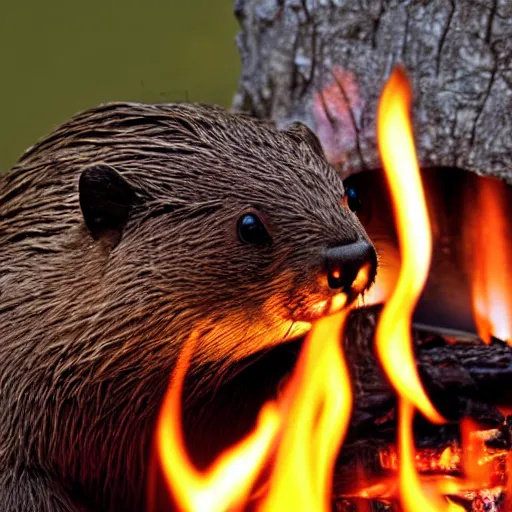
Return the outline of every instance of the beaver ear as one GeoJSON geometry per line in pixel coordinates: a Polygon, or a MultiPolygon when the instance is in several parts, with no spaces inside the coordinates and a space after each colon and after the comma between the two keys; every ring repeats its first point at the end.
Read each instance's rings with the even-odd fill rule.
{"type": "Polygon", "coordinates": [[[79,201],[85,223],[92,235],[96,239],[106,232],[116,231],[120,232],[126,223],[133,208],[139,201],[136,191],[115,169],[105,164],[97,164],[86,168],[82,173],[79,180],[79,201]]]}
{"type": "Polygon", "coordinates": [[[319,156],[325,157],[324,151],[320,141],[316,134],[312,131],[309,127],[302,123],[297,121],[289,125],[285,130],[285,132],[298,142],[302,142],[306,141],[319,156]]]}

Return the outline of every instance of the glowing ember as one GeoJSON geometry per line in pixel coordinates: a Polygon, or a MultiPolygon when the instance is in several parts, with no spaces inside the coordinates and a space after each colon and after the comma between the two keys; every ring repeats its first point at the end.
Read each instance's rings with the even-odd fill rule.
{"type": "MultiPolygon", "coordinates": [[[[496,430],[484,431],[474,431],[475,426],[467,420],[463,420],[462,443],[452,442],[443,449],[435,447],[416,449],[415,463],[416,469],[421,473],[425,473],[432,480],[440,475],[457,475],[462,473],[466,475],[467,484],[463,484],[460,479],[461,488],[468,486],[479,489],[505,484],[507,475],[504,470],[505,460],[509,453],[509,447],[494,447],[486,445],[484,433],[490,438],[496,434],[496,430]]],[[[397,471],[399,467],[398,457],[395,448],[391,446],[379,451],[379,462],[382,469],[393,472],[397,471]]],[[[357,482],[356,490],[364,488],[361,482],[357,482]]]]}
{"type": "Polygon", "coordinates": [[[512,344],[512,267],[510,255],[511,246],[509,241],[512,235],[511,223],[505,216],[506,206],[505,185],[497,180],[487,179],[481,181],[476,200],[478,204],[472,205],[474,214],[472,224],[472,242],[474,248],[472,272],[472,286],[474,314],[480,337],[487,343],[491,342],[491,335],[512,344]]]}
{"type": "Polygon", "coordinates": [[[454,467],[457,462],[459,458],[454,453],[453,448],[449,446],[444,449],[440,458],[439,465],[442,470],[449,470],[454,467]]]}
{"type": "Polygon", "coordinates": [[[478,427],[471,419],[464,419],[461,424],[461,429],[462,445],[464,446],[463,461],[464,472],[467,479],[478,484],[483,487],[489,487],[491,484],[491,468],[489,464],[485,464],[486,454],[485,443],[485,439],[478,435],[478,427]]]}

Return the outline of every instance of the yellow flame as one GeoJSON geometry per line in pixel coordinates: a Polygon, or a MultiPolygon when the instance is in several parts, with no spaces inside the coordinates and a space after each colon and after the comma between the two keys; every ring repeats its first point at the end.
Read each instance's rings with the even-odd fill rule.
{"type": "Polygon", "coordinates": [[[456,509],[456,505],[449,503],[439,493],[438,489],[422,485],[416,469],[413,430],[414,405],[435,424],[445,421],[431,403],[423,388],[416,370],[411,337],[411,320],[413,311],[426,280],[430,264],[432,241],[425,200],[418,167],[409,115],[412,93],[407,77],[401,68],[396,68],[385,86],[379,105],[377,124],[379,146],[397,220],[402,263],[396,287],[384,309],[377,327],[376,340],[378,355],[388,377],[399,394],[399,480],[400,498],[404,510],[412,512],[438,512],[456,509]]]}
{"type": "Polygon", "coordinates": [[[220,456],[210,469],[204,472],[197,471],[187,455],[181,428],[181,406],[180,401],[183,383],[194,342],[192,338],[186,345],[178,362],[166,397],[162,409],[157,428],[157,441],[160,460],[166,479],[181,510],[185,511],[220,512],[245,502],[257,476],[264,463],[279,426],[280,418],[276,402],[267,402],[260,412],[257,425],[251,434],[220,456]]]}
{"type": "Polygon", "coordinates": [[[446,508],[447,512],[460,512],[460,511],[464,512],[465,508],[459,505],[458,505],[448,498],[447,497],[448,507],[446,508]]]}
{"type": "Polygon", "coordinates": [[[399,393],[418,408],[427,418],[436,423],[442,423],[443,419],[433,406],[425,392],[417,374],[410,333],[412,314],[427,277],[430,264],[432,243],[427,211],[415,151],[412,131],[409,115],[412,92],[407,78],[402,68],[396,68],[392,74],[383,91],[379,106],[377,124],[379,146],[391,194],[397,221],[402,264],[396,287],[381,315],[376,335],[378,355],[390,380],[399,393]]]}
{"type": "Polygon", "coordinates": [[[314,325],[310,339],[304,349],[287,392],[285,402],[289,402],[288,410],[283,423],[283,430],[275,460],[268,494],[258,509],[262,512],[268,512],[288,510],[303,511],[329,511],[332,477],[336,454],[344,436],[349,422],[352,404],[352,395],[348,371],[339,342],[340,331],[344,323],[346,313],[342,312],[333,316],[322,319],[314,325]]]}

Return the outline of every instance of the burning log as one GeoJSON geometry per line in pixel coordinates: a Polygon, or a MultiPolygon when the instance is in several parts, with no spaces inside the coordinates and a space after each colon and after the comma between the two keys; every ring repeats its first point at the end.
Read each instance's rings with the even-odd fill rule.
{"type": "MultiPolygon", "coordinates": [[[[456,422],[466,415],[495,425],[504,420],[498,408],[512,405],[512,396],[509,392],[512,387],[512,350],[505,342],[495,339],[488,347],[472,333],[437,332],[433,329],[420,326],[412,331],[416,350],[416,359],[423,384],[437,409],[446,417],[456,422]]],[[[349,318],[344,337],[344,344],[355,385],[355,405],[352,428],[360,434],[376,425],[382,426],[390,416],[395,405],[394,394],[375,356],[374,338],[381,305],[355,310],[349,318]]],[[[375,432],[369,432],[368,437],[374,436],[375,432]]]]}
{"type": "MultiPolygon", "coordinates": [[[[512,383],[512,350],[504,341],[494,339],[489,347],[472,334],[460,332],[458,341],[453,333],[434,332],[421,326],[413,330],[417,363],[423,384],[434,405],[451,423],[441,426],[433,426],[418,415],[415,425],[418,470],[423,473],[460,475],[460,445],[461,439],[458,423],[462,418],[473,418],[484,431],[488,430],[487,449],[493,463],[493,482],[502,486],[493,496],[497,503],[504,502],[503,486],[507,481],[506,459],[512,451],[512,439],[511,418],[506,418],[499,410],[510,404],[512,383]],[[448,461],[447,449],[452,450],[448,461]]],[[[383,501],[396,500],[396,482],[390,475],[390,470],[396,469],[396,396],[385,377],[374,353],[373,341],[381,307],[371,307],[354,311],[349,318],[344,338],[344,345],[354,383],[354,408],[351,426],[336,466],[334,494],[345,498],[335,500],[340,510],[351,510],[355,502],[346,497],[365,496],[382,494],[383,501]],[[354,489],[354,474],[362,475],[358,489],[354,489]],[[374,487],[361,485],[361,482],[374,482],[374,487]]],[[[482,498],[482,492],[468,491],[464,496],[459,496],[467,510],[482,498]]]]}

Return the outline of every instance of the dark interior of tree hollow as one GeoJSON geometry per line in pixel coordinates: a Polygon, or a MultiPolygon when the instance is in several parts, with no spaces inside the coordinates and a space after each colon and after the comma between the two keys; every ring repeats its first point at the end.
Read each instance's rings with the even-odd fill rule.
{"type": "MultiPolygon", "coordinates": [[[[433,237],[433,251],[429,277],[415,311],[414,322],[439,328],[477,333],[472,311],[471,296],[471,276],[467,273],[475,252],[482,241],[468,236],[475,222],[474,212],[478,190],[483,181],[499,181],[495,178],[485,177],[458,168],[439,167],[421,169],[421,175],[433,237]]],[[[392,207],[383,170],[376,169],[355,174],[345,179],[345,187],[356,192],[359,202],[358,216],[377,248],[380,256],[379,276],[398,272],[400,260],[398,249],[398,241],[392,207]]],[[[506,197],[504,216],[512,219],[512,188],[504,182],[499,183],[506,197]]]]}

